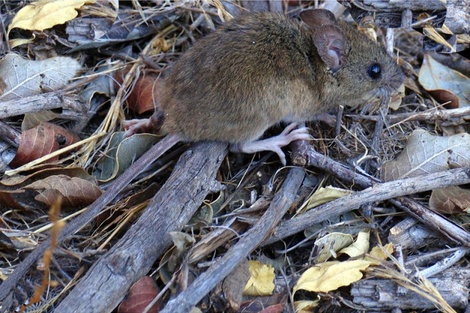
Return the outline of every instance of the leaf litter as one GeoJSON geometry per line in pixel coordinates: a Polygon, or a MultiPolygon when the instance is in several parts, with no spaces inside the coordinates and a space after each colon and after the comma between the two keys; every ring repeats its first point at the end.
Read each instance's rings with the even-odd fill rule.
{"type": "MultiPolygon", "coordinates": [[[[50,221],[44,211],[59,197],[65,198],[61,210],[62,220],[73,215],[72,208],[82,209],[102,192],[105,186],[97,180],[108,181],[121,174],[139,154],[140,141],[121,139],[119,125],[123,120],[147,114],[153,105],[152,94],[160,74],[197,40],[237,13],[236,3],[214,1],[200,2],[136,1],[118,6],[111,1],[69,1],[65,14],[50,8],[64,1],[42,0],[36,3],[37,14],[25,14],[30,8],[3,4],[7,14],[8,36],[0,47],[11,47],[0,60],[0,103],[54,93],[65,99],[71,95],[82,95],[77,103],[85,114],[47,115],[46,120],[81,138],[70,142],[58,130],[47,133],[43,139],[37,133],[27,134],[44,118],[28,118],[28,123],[23,126],[21,116],[9,115],[1,121],[15,134],[9,143],[13,148],[19,172],[5,165],[0,197],[2,205],[1,233],[11,236],[11,241],[5,238],[4,259],[9,262],[0,268],[0,277],[5,280],[20,263],[15,254],[23,249],[17,238],[26,238],[28,250],[47,238],[50,221]],[[27,163],[55,152],[54,157],[35,165],[27,163]],[[44,149],[48,143],[63,143],[60,147],[44,149]],[[80,33],[80,27],[87,27],[94,35],[80,33]],[[63,149],[64,142],[77,145],[72,149],[63,149]],[[84,177],[83,169],[96,177],[84,177]],[[21,232],[22,236],[12,237],[12,231],[21,232]],[[81,93],[86,88],[93,92],[81,93]]],[[[346,312],[349,308],[369,310],[358,285],[385,279],[415,292],[404,297],[418,297],[428,299],[412,309],[431,312],[435,308],[448,312],[462,308],[458,300],[449,297],[445,287],[435,288],[430,281],[418,273],[436,261],[423,261],[419,267],[408,268],[396,255],[401,255],[405,260],[421,258],[456,244],[446,240],[436,243],[432,237],[419,249],[406,241],[407,228],[390,243],[387,235],[409,217],[395,203],[383,200],[372,204],[364,202],[361,208],[336,219],[323,220],[317,225],[304,225],[303,231],[266,245],[255,247],[250,259],[256,260],[258,275],[249,277],[253,289],[257,283],[261,288],[237,303],[209,290],[210,300],[204,300],[197,306],[213,312],[223,311],[221,303],[250,312],[250,306],[269,297],[273,311],[277,301],[293,311],[294,304],[302,313],[312,309],[328,311],[333,302],[346,312]],[[278,299],[291,293],[294,303],[278,299]],[[372,231],[364,231],[366,224],[372,231]]],[[[469,125],[463,111],[467,108],[470,83],[465,69],[448,67],[425,52],[422,61],[417,56],[423,53],[423,35],[415,31],[395,28],[399,62],[407,75],[405,96],[400,105],[386,116],[377,151],[371,149],[375,124],[382,116],[372,107],[350,109],[341,117],[342,129],[338,131],[317,122],[310,124],[315,150],[357,173],[373,178],[374,183],[410,178],[437,172],[468,167],[466,138],[469,125]],[[445,119],[440,118],[443,111],[448,113],[445,119]]],[[[164,307],[170,296],[203,272],[208,263],[215,262],[257,221],[277,193],[287,174],[272,158],[262,155],[229,155],[219,171],[218,180],[226,187],[207,197],[201,208],[210,208],[211,215],[181,231],[190,239],[176,249],[174,245],[148,274],[154,286],[162,290],[157,307],[164,307]],[[198,255],[192,263],[186,261],[188,256],[198,255]]],[[[159,171],[142,177],[115,203],[109,205],[104,214],[61,245],[63,253],[56,249],[55,262],[46,259],[46,272],[30,268],[29,277],[19,282],[23,293],[14,293],[11,307],[19,307],[32,297],[36,285],[41,285],[43,310],[52,312],[84,270],[81,261],[92,264],[100,258],[102,249],[116,244],[126,230],[139,216],[151,194],[143,191],[153,183],[164,184],[180,152],[176,151],[158,161],[159,171]],[[53,279],[43,280],[43,273],[48,273],[53,279]],[[53,292],[46,292],[45,283],[53,292]]],[[[372,185],[361,186],[327,168],[320,172],[310,167],[289,213],[282,219],[301,218],[303,213],[329,200],[318,200],[318,194],[327,193],[324,198],[334,199],[372,185]]],[[[409,196],[465,226],[468,195],[465,186],[453,187],[449,187],[409,196]]],[[[457,57],[457,52],[469,47],[468,34],[450,34],[445,30],[442,35],[432,37],[444,56],[457,57]]],[[[140,291],[132,290],[123,308],[145,308],[139,302],[142,296],[149,305],[158,292],[145,288],[140,291]]],[[[454,266],[457,277],[468,282],[468,267],[454,266]]],[[[392,310],[389,305],[376,301],[380,311],[392,310]]],[[[289,1],[289,10],[299,10],[298,2],[289,1]]],[[[140,135],[147,145],[152,145],[154,138],[140,135]]],[[[233,286],[236,292],[242,292],[246,283],[233,286]]],[[[439,280],[446,283],[446,267],[439,280]]],[[[252,10],[263,1],[247,6],[252,10]]]]}

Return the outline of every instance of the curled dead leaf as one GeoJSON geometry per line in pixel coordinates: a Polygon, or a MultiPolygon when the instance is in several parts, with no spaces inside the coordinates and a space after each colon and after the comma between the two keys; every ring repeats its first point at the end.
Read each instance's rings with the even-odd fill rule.
{"type": "MultiPolygon", "coordinates": [[[[10,164],[10,166],[17,167],[32,161],[79,141],[79,137],[62,127],[48,122],[44,122],[36,127],[22,132],[20,143],[17,153],[15,157],[10,164]]],[[[60,157],[56,156],[50,159],[51,162],[56,161],[60,157]]]]}
{"type": "Polygon", "coordinates": [[[82,207],[87,205],[94,201],[101,194],[101,190],[97,185],[97,181],[82,168],[51,168],[49,169],[39,170],[27,176],[16,176],[4,178],[0,182],[0,205],[11,208],[24,209],[33,209],[44,208],[46,204],[51,204],[58,195],[63,196],[63,208],[72,207],[82,207]]]}
{"type": "Polygon", "coordinates": [[[438,62],[429,54],[425,54],[424,57],[422,66],[419,73],[419,82],[426,90],[432,92],[433,95],[439,102],[444,103],[449,101],[451,102],[450,107],[455,108],[469,106],[470,104],[470,79],[464,75],[438,62]]]}
{"type": "MultiPolygon", "coordinates": [[[[142,114],[148,112],[153,112],[158,105],[157,101],[155,97],[158,93],[158,88],[159,78],[152,73],[144,73],[144,75],[137,78],[126,98],[127,107],[138,114],[142,114]]],[[[128,71],[128,67],[123,70],[118,72],[114,75],[115,77],[117,88],[123,82],[124,78],[128,71]]]]}

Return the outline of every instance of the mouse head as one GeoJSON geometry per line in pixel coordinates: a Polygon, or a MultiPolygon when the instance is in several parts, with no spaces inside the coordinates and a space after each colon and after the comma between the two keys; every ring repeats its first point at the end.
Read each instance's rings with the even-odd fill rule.
{"type": "Polygon", "coordinates": [[[403,75],[393,59],[380,47],[374,42],[363,34],[345,22],[337,21],[331,11],[315,9],[301,12],[300,17],[310,30],[313,43],[321,60],[326,73],[324,77],[325,89],[325,100],[348,106],[355,106],[374,97],[384,97],[395,91],[403,83],[403,75]]]}

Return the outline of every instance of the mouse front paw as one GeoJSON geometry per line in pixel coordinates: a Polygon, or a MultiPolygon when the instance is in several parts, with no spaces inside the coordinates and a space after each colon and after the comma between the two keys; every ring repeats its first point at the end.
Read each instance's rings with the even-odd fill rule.
{"type": "Polygon", "coordinates": [[[125,130],[125,137],[129,137],[137,133],[147,132],[146,131],[151,128],[151,124],[150,119],[146,118],[147,119],[137,119],[127,120],[123,122],[123,126],[125,130]]]}

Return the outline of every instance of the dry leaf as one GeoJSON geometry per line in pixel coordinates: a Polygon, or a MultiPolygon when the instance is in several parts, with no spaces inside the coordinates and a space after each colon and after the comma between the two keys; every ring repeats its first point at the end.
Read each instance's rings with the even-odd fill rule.
{"type": "Polygon", "coordinates": [[[158,90],[156,90],[158,81],[160,80],[152,75],[148,75],[143,77],[136,82],[134,89],[127,100],[131,109],[139,114],[147,112],[153,112],[155,108],[158,104],[155,97],[157,94],[158,90]]]}
{"type": "Polygon", "coordinates": [[[369,248],[370,231],[362,231],[360,232],[359,232],[355,242],[351,245],[347,247],[342,249],[339,253],[342,254],[346,254],[352,258],[357,257],[363,255],[368,252],[369,248]]]}
{"type": "Polygon", "coordinates": [[[294,312],[299,313],[308,313],[315,312],[314,309],[314,308],[318,306],[321,300],[320,297],[317,296],[317,300],[305,300],[295,301],[294,304],[296,311],[294,312]]]}
{"type": "Polygon", "coordinates": [[[102,191],[97,185],[90,181],[75,177],[71,177],[64,175],[54,175],[30,184],[23,188],[27,190],[30,189],[35,190],[38,194],[34,199],[50,206],[54,203],[58,196],[63,196],[63,207],[84,207],[92,203],[101,195],[102,191]]]}
{"type": "Polygon", "coordinates": [[[13,249],[16,251],[29,251],[34,249],[38,244],[37,240],[32,238],[30,232],[26,232],[15,230],[5,230],[0,231],[0,249],[5,252],[9,249],[13,249]]]}
{"type": "Polygon", "coordinates": [[[263,296],[272,294],[275,286],[273,282],[275,277],[274,273],[274,269],[272,266],[264,264],[258,261],[249,261],[249,269],[251,276],[246,285],[243,294],[249,296],[263,296]]]}
{"type": "Polygon", "coordinates": [[[316,265],[303,273],[294,287],[293,292],[294,293],[299,290],[304,290],[312,292],[322,292],[326,293],[333,290],[336,290],[340,287],[347,286],[361,279],[363,275],[361,271],[365,270],[372,263],[364,260],[353,260],[355,261],[333,262],[328,262],[316,265]]]}
{"type": "Polygon", "coordinates": [[[446,188],[434,190],[431,195],[429,202],[429,207],[433,210],[443,214],[457,214],[465,212],[470,208],[470,190],[462,188],[458,186],[452,186],[446,188]]]}
{"type": "Polygon", "coordinates": [[[195,243],[195,239],[193,237],[186,233],[180,232],[170,232],[170,235],[177,252],[182,253],[187,250],[188,246],[190,246],[195,243]]]}
{"type": "Polygon", "coordinates": [[[330,186],[322,187],[316,190],[312,196],[308,200],[307,208],[300,211],[297,213],[302,213],[305,211],[320,205],[334,200],[347,195],[351,194],[351,191],[343,189],[330,186]]]}
{"type": "MultiPolygon", "coordinates": [[[[54,124],[44,122],[34,128],[22,132],[20,142],[16,156],[11,162],[10,165],[14,167],[20,166],[65,147],[79,141],[78,137],[64,128],[54,124]]],[[[58,161],[58,156],[49,159],[49,162],[58,161]]]]}
{"type": "Polygon", "coordinates": [[[16,54],[10,53],[5,56],[0,62],[0,91],[0,101],[12,100],[33,95],[44,93],[46,91],[51,91],[58,90],[65,87],[69,81],[73,78],[81,67],[80,63],[74,59],[69,57],[56,57],[40,61],[27,60],[16,54]]]}
{"type": "MultiPolygon", "coordinates": [[[[143,76],[139,77],[132,86],[133,86],[126,99],[127,107],[136,113],[141,114],[146,112],[153,111],[158,105],[155,97],[158,93],[158,89],[159,77],[158,77],[152,73],[144,73],[143,76]]],[[[114,76],[115,80],[116,88],[120,88],[125,76],[128,72],[129,68],[124,69],[116,72],[114,76]]]]}
{"type": "Polygon", "coordinates": [[[389,181],[399,179],[411,177],[447,170],[453,168],[457,168],[470,167],[470,160],[468,157],[470,154],[470,135],[465,133],[444,137],[432,135],[422,129],[417,129],[409,137],[406,147],[395,160],[385,163],[382,169],[382,176],[385,181],[389,181]]]}
{"type": "Polygon", "coordinates": [[[74,199],[74,203],[69,203],[66,198],[62,206],[65,208],[70,205],[76,205],[81,203],[85,203],[89,204],[93,197],[97,197],[102,191],[97,187],[96,180],[91,176],[82,168],[50,168],[52,169],[39,170],[28,176],[17,176],[4,178],[0,182],[0,205],[11,208],[24,209],[33,209],[44,208],[43,202],[39,202],[36,198],[40,192],[49,189],[43,196],[50,199],[55,196],[62,193],[61,192],[50,194],[53,189],[47,188],[47,182],[57,180],[53,177],[68,177],[65,179],[58,179],[57,182],[65,185],[58,188],[65,189],[65,195],[74,199]],[[84,195],[85,199],[78,198],[84,191],[76,190],[77,186],[72,185],[79,180],[81,180],[80,184],[85,185],[87,194],[84,195]],[[35,186],[43,186],[39,189],[25,188],[28,186],[35,186]]]}
{"type": "Polygon", "coordinates": [[[8,34],[12,28],[19,28],[27,30],[35,30],[42,31],[46,29],[51,28],[56,25],[62,24],[74,18],[78,15],[77,9],[81,7],[86,3],[94,3],[96,0],[69,0],[65,1],[61,0],[39,0],[23,7],[15,16],[8,27],[8,34]]]}
{"type": "Polygon", "coordinates": [[[389,243],[384,246],[375,246],[371,251],[368,256],[367,256],[363,259],[369,261],[373,264],[376,265],[378,264],[377,260],[384,260],[388,259],[391,254],[393,253],[394,247],[393,243],[389,243]]]}
{"type": "Polygon", "coordinates": [[[43,122],[48,122],[61,117],[60,113],[56,113],[50,110],[42,110],[42,111],[30,113],[26,113],[24,116],[23,121],[21,124],[21,128],[22,130],[26,130],[31,129],[39,125],[43,122]]]}
{"type": "Polygon", "coordinates": [[[260,297],[249,297],[249,300],[245,302],[241,305],[240,309],[235,311],[228,310],[224,310],[223,312],[256,313],[280,313],[285,312],[284,308],[287,302],[287,296],[280,298],[277,294],[267,297],[266,296],[260,297]]]}
{"type": "Polygon", "coordinates": [[[429,54],[425,54],[422,66],[419,73],[419,83],[428,91],[430,91],[435,98],[442,103],[449,101],[452,101],[451,108],[465,107],[470,105],[470,79],[461,73],[451,69],[434,60],[429,54]]]}
{"type": "Polygon", "coordinates": [[[345,247],[349,246],[353,242],[353,238],[350,234],[346,234],[337,232],[332,233],[328,234],[323,237],[316,240],[314,245],[316,254],[315,261],[316,263],[320,263],[325,261],[332,257],[336,257],[336,252],[340,250],[345,247]]]}
{"type": "Polygon", "coordinates": [[[405,83],[403,83],[398,89],[397,91],[398,93],[391,96],[390,103],[389,101],[388,107],[393,110],[395,111],[399,109],[403,99],[405,95],[405,83]]]}
{"type": "MultiPolygon", "coordinates": [[[[159,293],[159,289],[153,278],[148,276],[144,276],[135,283],[130,289],[124,300],[120,304],[117,311],[119,313],[126,313],[143,312],[146,307],[150,304],[159,293]]],[[[160,301],[157,301],[150,309],[148,312],[151,313],[158,313],[160,310],[160,301]]]]}
{"type": "Polygon", "coordinates": [[[264,309],[257,312],[258,313],[283,313],[284,311],[284,304],[276,304],[265,308],[264,309]]]}
{"type": "Polygon", "coordinates": [[[130,137],[124,138],[124,132],[116,132],[113,133],[106,152],[100,160],[96,164],[93,170],[93,176],[97,177],[98,180],[102,182],[108,182],[125,171],[130,165],[150,148],[154,144],[158,141],[159,137],[155,135],[147,134],[136,134],[130,137]]]}
{"type": "Polygon", "coordinates": [[[239,311],[243,298],[243,291],[250,277],[249,266],[249,262],[250,261],[246,260],[238,265],[224,280],[222,284],[222,292],[229,306],[228,308],[231,312],[235,312],[239,311]]]}

